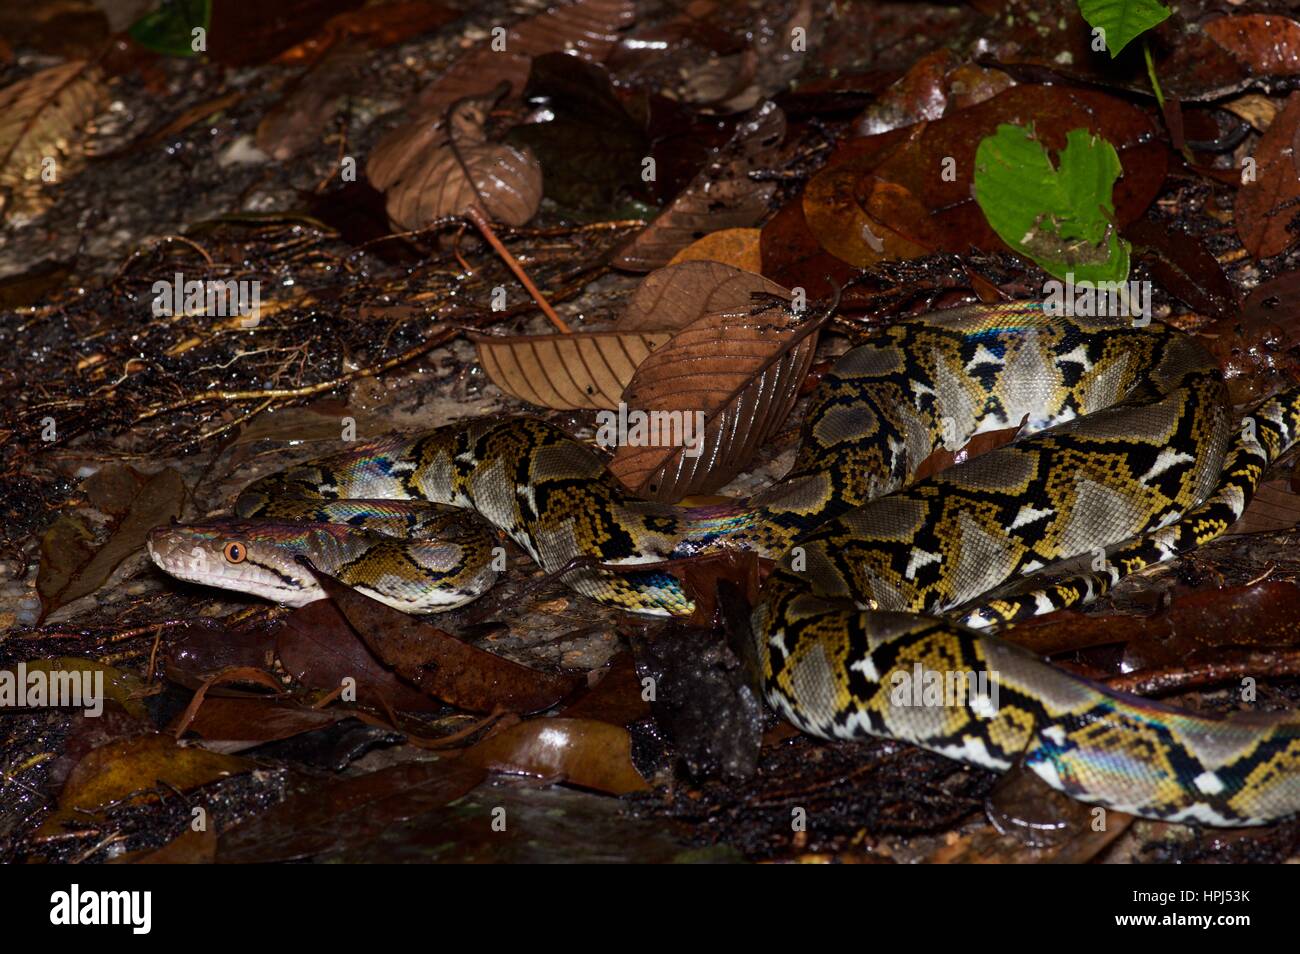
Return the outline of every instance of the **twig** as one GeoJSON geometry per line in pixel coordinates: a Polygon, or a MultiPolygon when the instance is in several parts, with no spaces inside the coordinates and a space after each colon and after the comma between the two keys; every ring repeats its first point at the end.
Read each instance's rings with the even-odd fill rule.
{"type": "Polygon", "coordinates": [[[557,329],[564,333],[571,333],[572,329],[561,319],[531,280],[520,264],[508,250],[496,235],[491,225],[476,205],[470,205],[464,215],[471,221],[524,286],[538,306],[557,329]]]}

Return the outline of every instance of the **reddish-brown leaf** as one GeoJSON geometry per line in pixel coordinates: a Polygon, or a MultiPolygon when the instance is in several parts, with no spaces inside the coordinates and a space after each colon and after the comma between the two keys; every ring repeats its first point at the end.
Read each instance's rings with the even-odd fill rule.
{"type": "Polygon", "coordinates": [[[1281,76],[1300,74],[1300,23],[1288,17],[1262,13],[1223,16],[1208,20],[1201,26],[1205,33],[1217,44],[1249,68],[1253,74],[1281,76]]]}
{"type": "Polygon", "coordinates": [[[316,579],[373,653],[403,677],[430,695],[456,707],[483,712],[501,708],[526,713],[547,709],[568,695],[580,683],[576,677],[538,672],[469,645],[444,631],[391,608],[322,573],[313,570],[316,579]]]}
{"type": "Polygon", "coordinates": [[[1115,145],[1124,171],[1113,192],[1117,223],[1122,226],[1142,215],[1164,181],[1168,149],[1156,139],[1153,120],[1140,108],[1094,90],[1018,85],[974,106],[947,113],[941,119],[844,143],[826,166],[810,181],[804,193],[803,210],[808,227],[826,249],[849,263],[861,266],[934,251],[966,253],[972,248],[1001,253],[1007,249],[988,224],[971,195],[975,153],[980,141],[1003,123],[1034,126],[1037,138],[1050,150],[1060,151],[1070,129],[1086,128],[1115,145]]]}
{"type": "Polygon", "coordinates": [[[377,660],[331,600],[319,600],[295,610],[285,618],[275,637],[275,651],[285,669],[297,683],[306,687],[328,691],[336,690],[348,677],[356,682],[356,702],[365,705],[386,707],[399,712],[427,712],[440,710],[440,704],[402,680],[377,660]]]}
{"type": "Polygon", "coordinates": [[[1234,208],[1236,229],[1245,248],[1257,259],[1270,257],[1284,251],[1296,242],[1297,234],[1291,227],[1291,222],[1300,212],[1300,175],[1297,171],[1296,140],[1300,132],[1300,92],[1292,92],[1282,110],[1259,141],[1254,154],[1254,180],[1247,179],[1238,191],[1234,208]]]}
{"type": "Polygon", "coordinates": [[[626,729],[602,721],[558,717],[532,719],[496,734],[465,751],[462,759],[469,764],[495,771],[552,778],[558,777],[571,784],[617,795],[649,790],[650,786],[636,770],[631,760],[631,738],[626,729]]]}

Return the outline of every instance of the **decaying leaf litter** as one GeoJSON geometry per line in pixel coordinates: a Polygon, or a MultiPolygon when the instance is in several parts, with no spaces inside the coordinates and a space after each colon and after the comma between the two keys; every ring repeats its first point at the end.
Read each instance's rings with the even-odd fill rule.
{"type": "MultiPolygon", "coordinates": [[[[1279,860],[1295,855],[1300,825],[1226,835],[1126,819],[1085,838],[1074,806],[898,743],[826,744],[799,735],[759,705],[746,672],[744,637],[730,628],[636,621],[574,597],[513,550],[505,580],[481,602],[419,625],[345,596],[284,615],[162,577],[138,550],[144,529],[172,518],[220,513],[250,479],[335,447],[346,418],[359,439],[424,429],[467,414],[536,412],[585,437],[659,348],[689,347],[691,328],[799,326],[787,300],[797,286],[815,307],[846,282],[841,313],[805,345],[777,392],[726,399],[767,427],[713,482],[675,471],[679,491],[744,495],[784,472],[792,456],[807,382],[876,322],[931,307],[1037,293],[1051,254],[1014,254],[970,197],[978,143],[1003,124],[1029,124],[1055,155],[1078,127],[1113,145],[1121,172],[1103,233],[1130,246],[1136,276],[1155,281],[1157,317],[1208,336],[1242,402],[1269,392],[1293,370],[1295,238],[1289,146],[1299,117],[1286,86],[1300,70],[1300,24],[1182,3],[1148,38],[1166,105],[1156,107],[1138,40],[1116,59],[1093,54],[1075,4],[772,4],[663,6],[592,0],[529,16],[497,4],[390,3],[345,11],[297,0],[293,30],[252,25],[251,4],[231,4],[203,58],[151,54],[92,19],[80,34],[23,22],[0,52],[0,154],[4,154],[0,355],[0,495],[3,499],[2,666],[97,666],[109,688],[102,717],[42,709],[4,714],[0,849],[6,859],[103,860],[612,860],[840,858],[846,860],[1279,860]],[[176,274],[262,284],[257,327],[236,316],[153,314],[154,283],[176,274]],[[542,316],[512,270],[465,215],[474,205],[571,333],[542,316]],[[786,37],[807,22],[807,52],[790,56],[786,37]],[[491,809],[505,803],[515,823],[493,834],[491,809]],[[195,805],[211,814],[211,829],[191,830],[195,805]],[[507,26],[507,52],[490,48],[495,25],[507,26]],[[39,179],[44,155],[56,157],[56,182],[39,179]],[[343,159],[355,159],[358,182],[341,181],[343,159]],[[953,157],[955,178],[924,175],[953,157]]],[[[1090,676],[1210,711],[1230,708],[1229,681],[1258,676],[1262,706],[1297,706],[1296,673],[1294,488],[1281,467],[1235,535],[1125,584],[1081,619],[1047,617],[1025,631],[1042,651],[1090,676]]],[[[751,591],[758,568],[740,561],[681,570],[725,605],[751,591]]],[[[626,465],[647,492],[661,460],[626,465]]]]}

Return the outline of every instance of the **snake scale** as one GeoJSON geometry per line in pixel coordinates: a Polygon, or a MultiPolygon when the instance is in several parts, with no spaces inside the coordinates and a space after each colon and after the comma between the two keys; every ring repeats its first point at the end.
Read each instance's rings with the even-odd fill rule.
{"type": "Polygon", "coordinates": [[[1295,442],[1300,425],[1300,388],[1270,399],[1240,420],[1232,413],[1220,372],[1196,339],[1156,324],[1050,316],[1038,302],[952,309],[899,323],[840,357],[810,399],[797,458],[789,475],[754,497],[723,506],[688,507],[638,500],[611,477],[600,454],[543,421],[522,417],[462,421],[414,438],[381,441],[260,479],[239,496],[236,519],[155,530],[148,548],[157,565],[175,576],[299,605],[323,595],[296,556],[401,610],[423,613],[467,602],[490,588],[496,576],[487,522],[582,595],[635,612],[679,615],[693,608],[675,578],[655,564],[734,545],[777,560],[752,619],[768,702],[799,728],[822,737],[895,737],[971,764],[1002,770],[1020,764],[1075,799],[1153,818],[1218,825],[1262,824],[1300,812],[1300,715],[1288,712],[1206,717],[1114,691],[1054,667],[994,634],[1015,621],[1096,598],[1122,577],[1213,539],[1240,516],[1267,466],[1295,442]],[[935,447],[959,448],[977,433],[1021,424],[1016,441],[921,481],[910,476],[935,447]]]}

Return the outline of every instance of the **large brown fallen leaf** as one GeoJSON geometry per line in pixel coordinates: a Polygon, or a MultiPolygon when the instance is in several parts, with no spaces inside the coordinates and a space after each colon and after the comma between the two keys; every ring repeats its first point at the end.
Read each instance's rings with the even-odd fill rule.
{"type": "Polygon", "coordinates": [[[42,824],[39,833],[43,835],[59,834],[67,822],[93,823],[99,810],[131,796],[146,800],[158,797],[155,790],[183,791],[253,769],[254,763],[240,758],[206,751],[200,748],[180,746],[168,735],[148,735],[113,742],[89,751],[73,769],[60,793],[58,807],[42,824]]]}
{"type": "Polygon", "coordinates": [[[449,109],[445,123],[422,119],[398,128],[383,138],[375,147],[366,166],[370,183],[386,194],[386,210],[395,227],[414,231],[445,215],[462,214],[473,205],[492,219],[514,226],[524,225],[535,213],[542,197],[542,172],[530,151],[488,141],[484,129],[488,112],[506,91],[505,83],[488,95],[461,99],[449,109]]]}
{"type": "Polygon", "coordinates": [[[769,100],[755,108],[741,120],[731,138],[662,213],[620,250],[613,263],[617,266],[633,271],[648,271],[668,264],[675,254],[706,234],[723,229],[753,227],[769,212],[768,203],[775,191],[775,183],[754,181],[748,175],[771,163],[784,136],[786,126],[784,112],[769,100]]]}
{"type": "Polygon", "coordinates": [[[1234,210],[1236,229],[1246,250],[1257,259],[1270,257],[1287,249],[1300,238],[1290,227],[1300,195],[1300,169],[1297,165],[1295,140],[1300,131],[1300,92],[1292,92],[1282,110],[1261,138],[1253,156],[1254,176],[1243,183],[1237,194],[1234,210]]]}
{"type": "Polygon", "coordinates": [[[679,331],[710,312],[745,312],[755,307],[754,293],[763,293],[790,300],[790,290],[758,274],[716,261],[684,261],[659,269],[646,276],[628,302],[618,320],[618,328],[623,331],[679,331]]]}
{"type": "Polygon", "coordinates": [[[560,50],[596,62],[602,61],[619,41],[619,32],[635,23],[636,13],[634,0],[579,0],[573,3],[561,4],[507,27],[505,50],[494,50],[490,41],[484,41],[454,62],[442,75],[421,92],[414,110],[422,115],[441,116],[452,103],[465,96],[483,94],[502,80],[508,81],[513,95],[521,94],[528,77],[532,57],[560,50]]]}
{"type": "Polygon", "coordinates": [[[332,601],[319,600],[295,610],[285,618],[275,637],[275,649],[282,665],[297,683],[309,688],[331,691],[342,685],[345,678],[355,680],[356,701],[362,705],[386,707],[399,712],[431,712],[440,710],[441,704],[402,680],[375,658],[332,601]]]}
{"type": "Polygon", "coordinates": [[[54,159],[55,182],[63,182],[75,168],[72,144],[86,123],[99,112],[106,98],[98,69],[86,62],[75,60],[42,71],[0,90],[0,209],[11,214],[17,210],[28,212],[39,208],[44,159],[54,159]]]}
{"type": "Polygon", "coordinates": [[[529,720],[490,737],[465,751],[462,760],[485,769],[550,778],[557,777],[570,784],[620,795],[638,791],[647,791],[650,787],[631,762],[631,738],[626,729],[603,721],[558,717],[529,720]]]}
{"type": "Polygon", "coordinates": [[[812,319],[801,319],[783,308],[770,308],[753,315],[746,311],[709,313],[686,327],[642,363],[623,397],[630,412],[681,412],[683,428],[692,413],[703,412],[704,429],[702,440],[696,433],[694,446],[661,442],[661,446],[620,444],[610,465],[611,472],[636,493],[654,500],[675,501],[688,495],[708,493],[724,485],[747,465],[755,451],[783,424],[796,400],[815,353],[817,328],[812,319]]]}
{"type": "Polygon", "coordinates": [[[645,358],[671,338],[671,332],[637,331],[610,331],[531,336],[496,336],[471,333],[470,338],[477,347],[480,364],[495,384],[506,393],[535,405],[555,409],[615,409],[624,390],[645,358]]]}
{"type": "Polygon", "coordinates": [[[484,713],[501,708],[525,714],[545,710],[569,695],[581,682],[577,677],[544,673],[517,664],[464,643],[444,631],[391,608],[356,591],[327,575],[313,570],[316,579],[373,653],[403,677],[430,695],[456,707],[484,713]]]}
{"type": "Polygon", "coordinates": [[[93,546],[93,536],[77,516],[63,516],[42,537],[40,566],[37,577],[37,588],[42,600],[44,616],[56,608],[97,590],[124,559],[142,548],[150,530],[180,515],[186,487],[177,472],[169,468],[147,478],[132,471],[128,480],[97,474],[87,480],[87,492],[100,509],[117,517],[107,542],[96,550],[93,546]],[[104,490],[102,499],[95,499],[94,488],[111,479],[114,483],[113,488],[104,490]]]}
{"type": "Polygon", "coordinates": [[[404,763],[356,777],[340,779],[302,789],[280,803],[219,836],[217,863],[291,861],[370,842],[383,830],[402,821],[438,811],[476,787],[486,774],[482,769],[459,761],[442,760],[404,763]]]}

